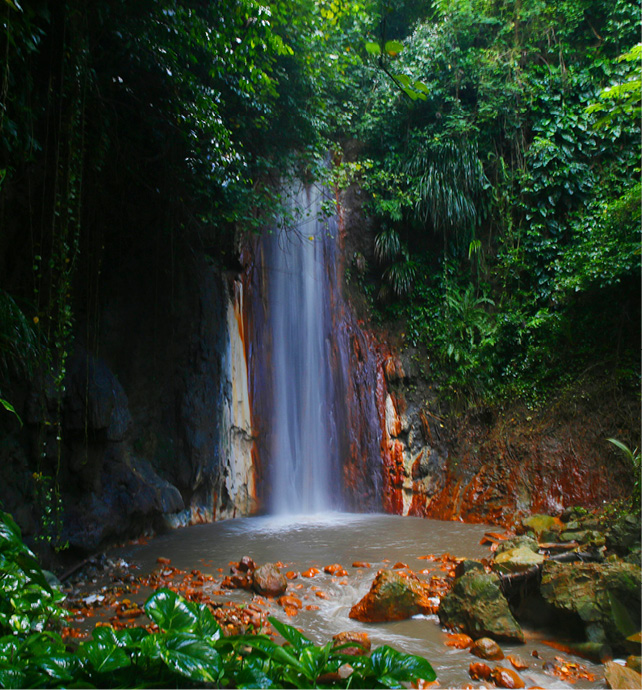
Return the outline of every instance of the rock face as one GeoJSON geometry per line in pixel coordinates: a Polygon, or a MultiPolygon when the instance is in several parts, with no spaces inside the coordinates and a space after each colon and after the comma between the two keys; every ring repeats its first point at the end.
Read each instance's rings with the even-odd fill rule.
{"type": "Polygon", "coordinates": [[[382,570],[377,573],[370,590],[350,611],[349,617],[364,622],[380,622],[406,619],[420,613],[432,613],[434,607],[420,582],[401,575],[391,570],[382,570]]]}
{"type": "Polygon", "coordinates": [[[496,639],[524,641],[524,635],[499,587],[498,577],[475,571],[471,571],[456,580],[453,589],[442,599],[438,612],[441,623],[447,626],[461,630],[475,638],[486,636],[496,639]]]}
{"type": "Polygon", "coordinates": [[[285,593],[287,586],[287,581],[278,568],[274,564],[268,563],[257,568],[253,573],[253,588],[259,594],[271,597],[277,597],[285,593]]]}
{"type": "Polygon", "coordinates": [[[640,629],[640,613],[642,580],[640,566],[623,562],[591,563],[570,564],[547,561],[543,566],[541,586],[541,593],[545,600],[560,612],[576,614],[584,625],[588,642],[607,643],[616,651],[626,649],[626,637],[640,629]]]}

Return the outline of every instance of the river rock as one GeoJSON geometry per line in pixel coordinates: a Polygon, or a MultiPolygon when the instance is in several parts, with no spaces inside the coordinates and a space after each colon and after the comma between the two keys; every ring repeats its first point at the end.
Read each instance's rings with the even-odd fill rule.
{"type": "Polygon", "coordinates": [[[474,637],[488,636],[496,639],[524,641],[524,636],[521,628],[511,613],[509,606],[499,587],[499,578],[493,574],[487,574],[472,570],[456,580],[451,592],[442,599],[438,611],[439,618],[443,625],[459,629],[474,637]]]}
{"type": "Polygon", "coordinates": [[[457,563],[455,570],[455,577],[460,577],[469,571],[476,570],[481,572],[485,572],[484,566],[480,561],[472,559],[465,559],[457,563]]]}
{"type": "Polygon", "coordinates": [[[600,563],[559,563],[547,560],[542,569],[541,593],[545,600],[563,615],[576,614],[584,624],[587,641],[610,644],[615,651],[626,650],[626,636],[640,629],[640,615],[642,576],[640,566],[619,561],[600,563]]]}
{"type": "Polygon", "coordinates": [[[520,547],[504,551],[495,557],[492,567],[494,571],[502,573],[513,573],[526,571],[535,566],[541,565],[546,560],[544,556],[531,550],[531,549],[525,546],[520,547]]]}
{"type": "Polygon", "coordinates": [[[471,647],[470,652],[476,656],[486,660],[499,660],[504,659],[504,653],[495,641],[487,637],[483,637],[475,641],[471,647]]]}
{"type": "Polygon", "coordinates": [[[495,553],[495,559],[501,553],[519,548],[526,548],[536,553],[538,552],[539,546],[538,542],[526,534],[510,538],[498,544],[495,553]]]}
{"type": "Polygon", "coordinates": [[[349,617],[364,622],[379,622],[406,619],[420,613],[428,614],[432,612],[433,606],[426,591],[420,582],[390,570],[380,570],[377,574],[369,592],[350,610],[349,617]]]}
{"type": "Polygon", "coordinates": [[[371,650],[371,642],[369,636],[366,632],[350,631],[344,631],[333,636],[333,648],[348,644],[355,645],[342,648],[339,653],[355,656],[359,656],[365,654],[371,650]]]}
{"type": "Polygon", "coordinates": [[[613,661],[608,661],[604,666],[604,671],[606,683],[608,688],[619,689],[633,689],[642,687],[642,675],[631,668],[623,666],[613,661]]]}
{"type": "Polygon", "coordinates": [[[534,532],[538,537],[544,532],[553,532],[558,533],[562,531],[565,527],[564,523],[558,518],[542,514],[535,514],[523,519],[522,521],[522,525],[525,530],[534,532]]]}
{"type": "Polygon", "coordinates": [[[265,596],[276,597],[284,594],[287,588],[287,581],[275,564],[268,563],[256,568],[253,573],[253,588],[257,593],[265,596]]]}
{"type": "Polygon", "coordinates": [[[634,655],[630,655],[627,659],[626,666],[639,673],[642,673],[642,657],[634,655]]]}
{"type": "Polygon", "coordinates": [[[525,684],[519,675],[512,669],[501,667],[496,667],[492,672],[492,679],[496,686],[502,688],[507,688],[511,689],[518,688],[524,688],[525,684]]]}
{"type": "Polygon", "coordinates": [[[487,664],[480,662],[472,662],[469,667],[469,673],[470,677],[474,680],[489,680],[492,674],[492,669],[487,664]]]}

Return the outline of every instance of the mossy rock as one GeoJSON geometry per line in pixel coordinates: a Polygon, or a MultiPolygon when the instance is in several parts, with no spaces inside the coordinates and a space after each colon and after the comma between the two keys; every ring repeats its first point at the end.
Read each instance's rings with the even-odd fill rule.
{"type": "Polygon", "coordinates": [[[513,573],[526,571],[535,566],[541,565],[545,560],[545,556],[535,552],[525,546],[520,547],[505,551],[496,556],[492,565],[494,571],[502,573],[513,573]]]}
{"type": "Polygon", "coordinates": [[[553,532],[560,533],[565,527],[564,523],[559,518],[543,514],[535,514],[523,519],[521,524],[526,531],[532,531],[536,536],[540,536],[544,532],[553,532]]]}
{"type": "Polygon", "coordinates": [[[627,647],[626,638],[640,629],[640,614],[642,578],[640,566],[619,561],[602,563],[559,563],[548,560],[543,566],[540,592],[544,599],[564,616],[569,612],[576,614],[584,624],[587,641],[608,644],[616,651],[624,651],[627,647]]]}
{"type": "Polygon", "coordinates": [[[517,548],[524,547],[536,553],[539,548],[538,541],[527,535],[520,535],[506,540],[499,543],[495,552],[495,559],[500,554],[506,551],[509,551],[517,548]]]}
{"type": "Polygon", "coordinates": [[[499,578],[493,574],[486,574],[473,569],[455,581],[452,591],[443,598],[438,610],[439,619],[443,625],[461,630],[474,638],[485,637],[501,640],[511,640],[524,641],[524,635],[499,587],[499,578]]]}

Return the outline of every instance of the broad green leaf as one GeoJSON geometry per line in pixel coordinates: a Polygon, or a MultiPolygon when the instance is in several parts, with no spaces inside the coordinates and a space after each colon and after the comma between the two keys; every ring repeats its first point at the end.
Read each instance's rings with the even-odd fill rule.
{"type": "Polygon", "coordinates": [[[263,635],[251,636],[249,635],[242,638],[242,644],[261,651],[267,656],[284,665],[293,668],[299,672],[304,673],[304,669],[297,658],[283,647],[282,647],[272,640],[263,635]]]}
{"type": "Polygon", "coordinates": [[[163,630],[180,632],[193,631],[198,619],[193,607],[184,599],[169,589],[163,588],[154,593],[147,601],[145,605],[145,610],[148,616],[163,630]]]}
{"type": "Polygon", "coordinates": [[[385,43],[385,50],[389,55],[394,56],[401,52],[403,49],[403,45],[401,42],[394,40],[390,40],[385,43]]]}
{"type": "Polygon", "coordinates": [[[124,650],[117,646],[110,645],[95,639],[82,643],[79,649],[80,654],[84,656],[96,672],[103,673],[107,673],[130,666],[131,662],[131,658],[126,654],[124,650]]]}
{"type": "Polygon", "coordinates": [[[313,642],[306,637],[292,626],[286,624],[273,617],[269,617],[269,621],[276,630],[286,641],[290,643],[295,651],[299,653],[304,649],[308,647],[313,646],[313,642]]]}
{"type": "Polygon", "coordinates": [[[382,646],[374,651],[371,655],[371,661],[374,672],[379,678],[388,677],[400,681],[411,681],[422,679],[430,682],[436,679],[436,675],[430,663],[425,659],[415,655],[405,654],[387,646],[382,646]]]}
{"type": "Polygon", "coordinates": [[[223,664],[219,653],[204,641],[189,633],[175,633],[167,636],[160,641],[160,653],[163,660],[168,666],[178,673],[195,681],[215,683],[220,679],[223,671],[223,664]]]}
{"type": "Polygon", "coordinates": [[[221,638],[222,634],[221,626],[216,619],[207,605],[203,604],[197,604],[197,612],[198,620],[194,630],[197,635],[208,638],[211,640],[217,640],[221,638]]]}
{"type": "Polygon", "coordinates": [[[274,680],[271,676],[267,674],[261,659],[249,657],[243,662],[243,667],[234,674],[234,681],[237,688],[266,688],[281,687],[280,683],[274,680]]]}
{"type": "Polygon", "coordinates": [[[367,52],[373,55],[380,55],[381,51],[381,49],[379,43],[373,42],[367,42],[366,41],[365,46],[367,52]]]}
{"type": "Polygon", "coordinates": [[[5,1],[9,6],[15,10],[23,12],[21,5],[16,1],[18,0],[5,0],[5,1]]]}
{"type": "Polygon", "coordinates": [[[21,553],[15,559],[17,563],[29,578],[35,582],[48,592],[52,592],[52,589],[43,572],[36,558],[26,553],[21,553]]]}
{"type": "Polygon", "coordinates": [[[313,683],[322,672],[328,661],[329,654],[332,644],[330,641],[322,647],[310,646],[303,649],[299,656],[299,660],[302,666],[305,670],[305,675],[313,683]]]}
{"type": "Polygon", "coordinates": [[[633,621],[629,612],[612,591],[608,592],[611,609],[611,613],[616,626],[618,630],[624,637],[628,637],[638,631],[638,627],[633,621]]]}
{"type": "Polygon", "coordinates": [[[51,679],[57,681],[64,681],[72,679],[79,669],[80,663],[78,659],[71,653],[59,653],[59,654],[44,656],[35,658],[36,666],[51,679]]]}

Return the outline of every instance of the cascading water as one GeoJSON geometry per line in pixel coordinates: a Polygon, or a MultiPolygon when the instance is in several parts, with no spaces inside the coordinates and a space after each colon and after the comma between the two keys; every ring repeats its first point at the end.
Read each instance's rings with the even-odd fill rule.
{"type": "Polygon", "coordinates": [[[290,198],[290,214],[278,227],[262,237],[256,251],[256,263],[260,276],[259,292],[262,296],[262,314],[253,314],[255,328],[253,367],[262,378],[259,391],[254,392],[254,412],[261,430],[260,454],[267,476],[267,503],[271,513],[313,513],[341,507],[340,439],[337,429],[339,417],[346,417],[337,393],[343,388],[341,368],[336,365],[338,347],[331,311],[331,283],[336,281],[335,264],[337,224],[334,216],[323,214],[324,189],[300,185],[290,198]]]}

